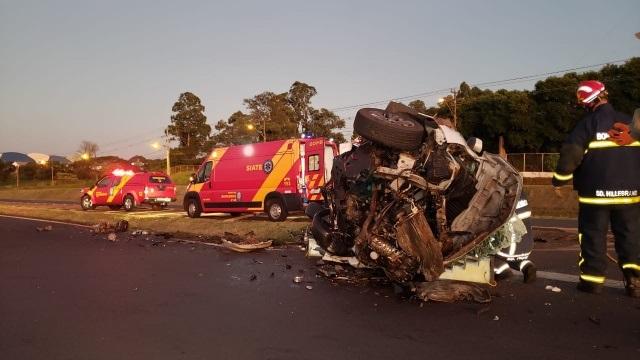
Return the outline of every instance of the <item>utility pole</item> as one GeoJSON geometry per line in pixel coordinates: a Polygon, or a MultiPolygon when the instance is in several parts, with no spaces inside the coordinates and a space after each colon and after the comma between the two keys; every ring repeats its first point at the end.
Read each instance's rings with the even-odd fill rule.
{"type": "Polygon", "coordinates": [[[446,98],[441,98],[438,100],[438,104],[442,105],[443,104],[447,106],[451,112],[452,114],[453,119],[452,120],[454,128],[457,129],[457,92],[456,90],[452,88],[451,91],[453,104],[450,104],[451,100],[445,99],[446,98]]]}
{"type": "Polygon", "coordinates": [[[451,91],[453,95],[453,124],[455,129],[457,129],[457,91],[454,89],[451,90],[451,91]]]}

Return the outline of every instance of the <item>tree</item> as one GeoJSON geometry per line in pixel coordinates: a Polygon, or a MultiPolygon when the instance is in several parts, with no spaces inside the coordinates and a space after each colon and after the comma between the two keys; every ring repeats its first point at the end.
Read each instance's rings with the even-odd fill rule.
{"type": "Polygon", "coordinates": [[[240,111],[237,111],[231,115],[227,121],[220,120],[214,127],[217,132],[212,138],[214,146],[227,146],[232,145],[253,143],[258,141],[259,133],[260,129],[256,128],[250,116],[240,111]]]}
{"type": "Polygon", "coordinates": [[[190,92],[180,94],[178,101],[173,104],[172,111],[171,122],[165,130],[165,134],[169,136],[169,141],[178,141],[179,145],[178,148],[180,153],[187,157],[191,156],[196,157],[207,150],[206,148],[207,144],[210,139],[211,130],[211,126],[206,123],[207,118],[204,114],[205,108],[198,97],[190,92]]]}
{"type": "Polygon", "coordinates": [[[408,106],[419,112],[419,113],[428,114],[428,110],[424,101],[417,99],[419,100],[414,100],[408,103],[408,106]]]}
{"type": "Polygon", "coordinates": [[[80,158],[84,157],[85,155],[84,154],[90,158],[95,158],[97,153],[99,149],[99,147],[96,143],[85,140],[83,140],[78,149],[78,154],[80,158]]]}
{"type": "Polygon", "coordinates": [[[343,134],[333,130],[344,128],[345,124],[345,121],[331,111],[324,108],[318,110],[311,108],[310,120],[308,124],[308,130],[312,133],[314,137],[323,137],[332,139],[337,143],[342,143],[346,141],[343,134]]]}
{"type": "Polygon", "coordinates": [[[298,125],[296,121],[294,112],[288,100],[288,93],[277,94],[267,91],[250,98],[243,101],[249,111],[249,115],[252,123],[259,133],[261,141],[267,141],[290,138],[299,136],[298,125]]]}
{"type": "Polygon", "coordinates": [[[461,110],[459,115],[461,119],[461,130],[465,135],[479,137],[484,141],[487,149],[494,152],[498,150],[498,140],[500,136],[504,136],[507,150],[515,152],[538,151],[544,141],[538,135],[534,117],[532,116],[534,105],[527,92],[500,90],[494,93],[489,91],[477,97],[469,98],[461,104],[461,110]]]}
{"type": "Polygon", "coordinates": [[[310,129],[308,124],[310,113],[312,109],[310,106],[310,99],[317,94],[317,90],[314,87],[302,82],[296,81],[291,86],[288,95],[288,99],[295,115],[295,121],[299,124],[302,134],[310,129]]]}

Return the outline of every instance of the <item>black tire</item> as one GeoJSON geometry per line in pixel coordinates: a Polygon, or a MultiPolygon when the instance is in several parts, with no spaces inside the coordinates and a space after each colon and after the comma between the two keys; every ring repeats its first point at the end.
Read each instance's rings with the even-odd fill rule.
{"type": "Polygon", "coordinates": [[[187,214],[190,218],[197,218],[201,216],[202,210],[199,202],[197,198],[189,198],[187,201],[185,208],[186,208],[187,214]]]}
{"type": "Polygon", "coordinates": [[[276,222],[283,221],[287,218],[288,214],[287,210],[283,202],[280,198],[273,198],[266,201],[265,212],[270,220],[276,222]]]}
{"type": "Polygon", "coordinates": [[[371,108],[362,108],[357,113],[354,122],[354,129],[358,134],[371,141],[382,144],[397,150],[415,150],[422,144],[422,140],[425,132],[423,126],[413,119],[408,114],[402,113],[386,113],[384,110],[371,108]]]}
{"type": "Polygon", "coordinates": [[[135,199],[130,195],[128,195],[124,197],[123,202],[123,206],[125,211],[129,212],[135,209],[136,205],[135,203],[135,199]]]}
{"type": "Polygon", "coordinates": [[[83,195],[81,198],[80,204],[83,211],[91,210],[95,209],[95,205],[94,207],[91,200],[91,197],[88,195],[83,195]]]}
{"type": "Polygon", "coordinates": [[[115,210],[120,210],[122,207],[122,205],[109,205],[109,209],[112,210],[117,211],[115,210]]]}

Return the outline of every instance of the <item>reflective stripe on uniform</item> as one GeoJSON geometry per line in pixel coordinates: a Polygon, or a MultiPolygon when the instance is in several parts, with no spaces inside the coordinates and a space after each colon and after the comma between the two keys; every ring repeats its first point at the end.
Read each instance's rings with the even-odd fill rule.
{"type": "MultiPolygon", "coordinates": [[[[582,256],[581,250],[579,253],[579,257],[578,266],[580,267],[585,261],[585,260],[582,256]]],[[[582,233],[579,233],[578,236],[578,241],[581,246],[582,238],[582,233]]]]}
{"type": "Polygon", "coordinates": [[[603,276],[598,276],[582,274],[581,273],[580,278],[583,280],[590,282],[601,284],[605,282],[605,277],[603,276]]]}
{"type": "Polygon", "coordinates": [[[638,147],[640,147],[640,141],[635,141],[627,145],[619,145],[616,143],[612,141],[608,140],[601,140],[597,141],[594,141],[590,142],[588,148],[591,149],[609,148],[625,146],[638,147]]]}
{"type": "Polygon", "coordinates": [[[519,268],[521,272],[524,268],[526,266],[529,264],[533,264],[532,263],[530,260],[526,260],[521,262],[519,268]]]}
{"type": "Polygon", "coordinates": [[[560,181],[565,181],[570,180],[573,178],[573,174],[566,175],[562,175],[555,172],[554,171],[553,177],[560,181]]]}
{"type": "Polygon", "coordinates": [[[640,196],[633,197],[621,197],[603,198],[579,197],[579,201],[580,203],[600,205],[608,205],[625,204],[629,204],[640,203],[640,196]]]}
{"type": "Polygon", "coordinates": [[[622,264],[622,269],[631,269],[635,270],[640,271],[640,265],[632,263],[622,264]]]}
{"type": "Polygon", "coordinates": [[[522,220],[528,218],[532,215],[531,211],[527,211],[517,215],[518,218],[522,220]]]}
{"type": "Polygon", "coordinates": [[[499,267],[494,269],[495,274],[500,274],[509,268],[509,265],[507,264],[503,264],[503,265],[499,267]]]}

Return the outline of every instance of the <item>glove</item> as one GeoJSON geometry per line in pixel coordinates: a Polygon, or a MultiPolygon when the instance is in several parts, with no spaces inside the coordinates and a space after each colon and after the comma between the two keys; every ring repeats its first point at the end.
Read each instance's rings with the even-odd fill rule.
{"type": "Polygon", "coordinates": [[[615,142],[617,145],[622,146],[630,144],[634,141],[630,133],[629,125],[623,123],[617,122],[613,126],[608,132],[611,141],[615,142]]]}

